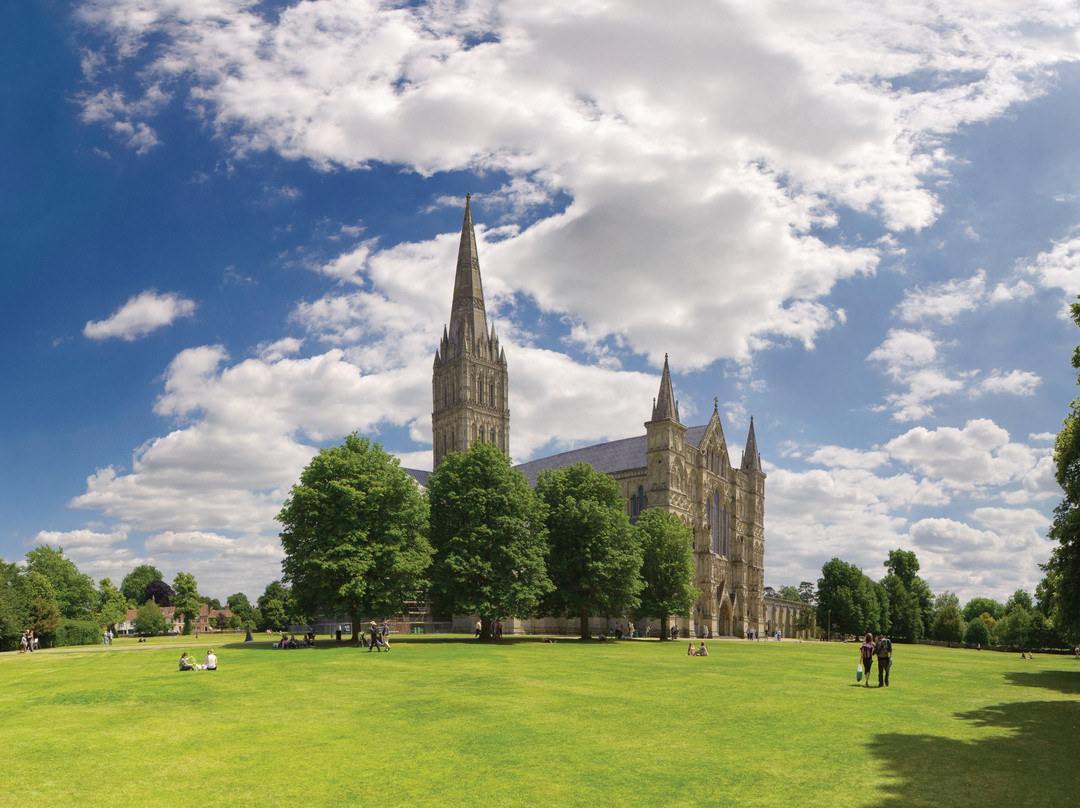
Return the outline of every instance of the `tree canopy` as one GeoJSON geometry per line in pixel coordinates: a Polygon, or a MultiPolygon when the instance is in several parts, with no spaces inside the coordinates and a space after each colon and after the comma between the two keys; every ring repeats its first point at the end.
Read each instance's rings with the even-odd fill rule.
{"type": "Polygon", "coordinates": [[[859,634],[866,632],[879,633],[889,631],[888,595],[883,585],[872,581],[857,566],[844,562],[838,558],[833,558],[822,567],[822,577],[818,581],[818,600],[817,616],[819,627],[827,630],[831,627],[832,632],[859,634]]]}
{"type": "MultiPolygon", "coordinates": [[[[1061,430],[1057,436],[1054,455],[1055,476],[1065,495],[1055,510],[1049,537],[1057,542],[1044,569],[1055,577],[1053,601],[1057,630],[1071,642],[1080,641],[1080,398],[1074,398],[1061,430]]],[[[1072,303],[1071,311],[1073,321],[1080,327],[1080,304],[1072,303]]],[[[1076,347],[1072,357],[1072,368],[1080,371],[1080,347],[1076,347]]]]}
{"type": "Polygon", "coordinates": [[[176,613],[183,617],[183,633],[188,635],[191,631],[191,625],[201,610],[202,603],[198,591],[197,583],[193,574],[179,571],[174,578],[173,585],[173,604],[176,609],[176,613]]]}
{"type": "Polygon", "coordinates": [[[147,587],[151,582],[164,579],[162,573],[155,567],[151,565],[140,565],[125,576],[120,585],[120,590],[128,601],[134,606],[138,606],[145,602],[145,594],[147,587]]]}
{"type": "Polygon", "coordinates": [[[54,548],[47,545],[32,548],[26,555],[27,571],[42,574],[52,584],[55,594],[55,605],[63,617],[75,619],[88,619],[92,616],[97,600],[97,595],[93,580],[88,576],[80,573],[74,562],[64,556],[62,547],[54,548]]]}
{"type": "Polygon", "coordinates": [[[432,552],[427,536],[427,503],[417,484],[400,466],[399,461],[376,444],[353,433],[342,445],[321,451],[304,470],[277,518],[284,527],[280,535],[285,554],[283,564],[284,580],[290,583],[294,607],[307,614],[349,614],[357,626],[361,616],[383,617],[404,611],[406,601],[418,597],[426,586],[426,573],[432,552]]]}
{"type": "Polygon", "coordinates": [[[642,586],[640,575],[642,558],[637,536],[631,528],[619,486],[609,475],[597,471],[587,464],[580,463],[542,472],[536,484],[536,494],[546,507],[546,524],[550,551],[547,568],[553,588],[543,600],[542,611],[547,614],[575,616],[580,619],[580,635],[584,640],[590,636],[588,623],[590,615],[621,615],[630,613],[638,606],[638,594],[642,586]]]}
{"type": "Polygon", "coordinates": [[[175,593],[171,586],[163,580],[158,579],[150,582],[146,586],[142,600],[143,603],[152,600],[158,605],[162,607],[173,606],[174,602],[175,593]]]}
{"type": "Polygon", "coordinates": [[[693,532],[674,514],[658,508],[649,508],[642,512],[634,526],[642,554],[642,571],[643,587],[637,612],[641,617],[652,617],[661,621],[660,639],[668,638],[668,615],[688,615],[700,592],[694,586],[693,532]]]}
{"type": "Polygon", "coordinates": [[[483,638],[490,638],[492,619],[533,616],[544,596],[553,589],[546,568],[548,549],[544,506],[532,491],[524,475],[510,467],[509,458],[492,443],[476,442],[465,452],[449,453],[429,479],[428,492],[430,507],[431,543],[435,551],[431,571],[431,591],[436,610],[443,614],[480,614],[483,638]]]}

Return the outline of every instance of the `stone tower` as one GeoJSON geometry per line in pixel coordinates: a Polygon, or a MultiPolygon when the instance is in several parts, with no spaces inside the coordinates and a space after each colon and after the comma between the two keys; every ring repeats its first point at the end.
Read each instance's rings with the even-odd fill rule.
{"type": "Polygon", "coordinates": [[[493,327],[488,329],[475,236],[471,212],[471,198],[467,195],[458,255],[449,327],[445,327],[433,368],[433,407],[432,412],[434,469],[449,452],[466,450],[476,440],[495,443],[503,452],[509,454],[508,370],[506,360],[493,327]]]}

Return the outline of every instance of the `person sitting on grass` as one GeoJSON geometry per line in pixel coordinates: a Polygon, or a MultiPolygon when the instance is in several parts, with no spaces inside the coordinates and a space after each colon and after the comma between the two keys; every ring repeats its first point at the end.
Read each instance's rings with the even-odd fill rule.
{"type": "Polygon", "coordinates": [[[707,647],[704,641],[702,641],[697,651],[697,656],[705,657],[709,656],[709,652],[707,647]]]}
{"type": "Polygon", "coordinates": [[[194,664],[192,664],[191,659],[186,651],[183,651],[179,663],[179,671],[190,671],[196,669],[194,664]]]}
{"type": "Polygon", "coordinates": [[[697,656],[697,649],[691,641],[688,648],[687,653],[688,656],[697,656]]]}
{"type": "Polygon", "coordinates": [[[214,653],[213,649],[209,649],[206,654],[203,669],[206,670],[217,671],[217,658],[214,653]]]}

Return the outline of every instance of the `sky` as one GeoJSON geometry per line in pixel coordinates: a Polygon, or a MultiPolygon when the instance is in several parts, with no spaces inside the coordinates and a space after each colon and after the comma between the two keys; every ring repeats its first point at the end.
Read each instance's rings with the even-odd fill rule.
{"type": "Polygon", "coordinates": [[[1080,337],[1067,308],[1080,291],[1080,3],[1052,0],[659,2],[274,0],[42,0],[5,7],[0,91],[0,558],[17,561],[36,545],[60,546],[85,574],[118,582],[138,564],[194,574],[204,595],[258,594],[281,573],[277,514],[310,457],[354,431],[374,438],[411,468],[431,468],[431,364],[449,310],[465,194],[471,192],[488,313],[509,359],[512,457],[517,461],[644,432],[667,353],[684,423],[705,424],[716,401],[736,465],[752,418],[766,474],[766,585],[817,581],[823,563],[838,556],[879,580],[890,549],[914,550],[933,592],[1004,599],[1020,587],[1032,593],[1053,545],[1045,536],[1061,492],[1054,479],[1053,442],[1077,390],[1070,356],[1080,337]]]}

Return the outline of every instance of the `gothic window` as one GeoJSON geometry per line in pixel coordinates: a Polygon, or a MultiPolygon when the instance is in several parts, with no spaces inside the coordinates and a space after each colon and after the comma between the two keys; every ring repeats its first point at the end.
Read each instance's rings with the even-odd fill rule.
{"type": "Polygon", "coordinates": [[[719,502],[719,493],[714,491],[711,499],[710,508],[711,512],[714,516],[712,523],[712,551],[720,556],[721,553],[721,523],[722,519],[719,502]]]}
{"type": "Polygon", "coordinates": [[[485,442],[485,430],[483,426],[479,427],[478,439],[481,443],[485,442]]]}
{"type": "MultiPolygon", "coordinates": [[[[721,521],[721,527],[719,539],[721,554],[726,557],[728,554],[728,527],[729,517],[728,508],[726,504],[722,511],[721,521]]],[[[717,507],[719,508],[718,495],[717,496],[717,507]]]]}
{"type": "Polygon", "coordinates": [[[492,381],[489,386],[489,403],[493,406],[497,405],[496,404],[495,385],[492,381]]]}

